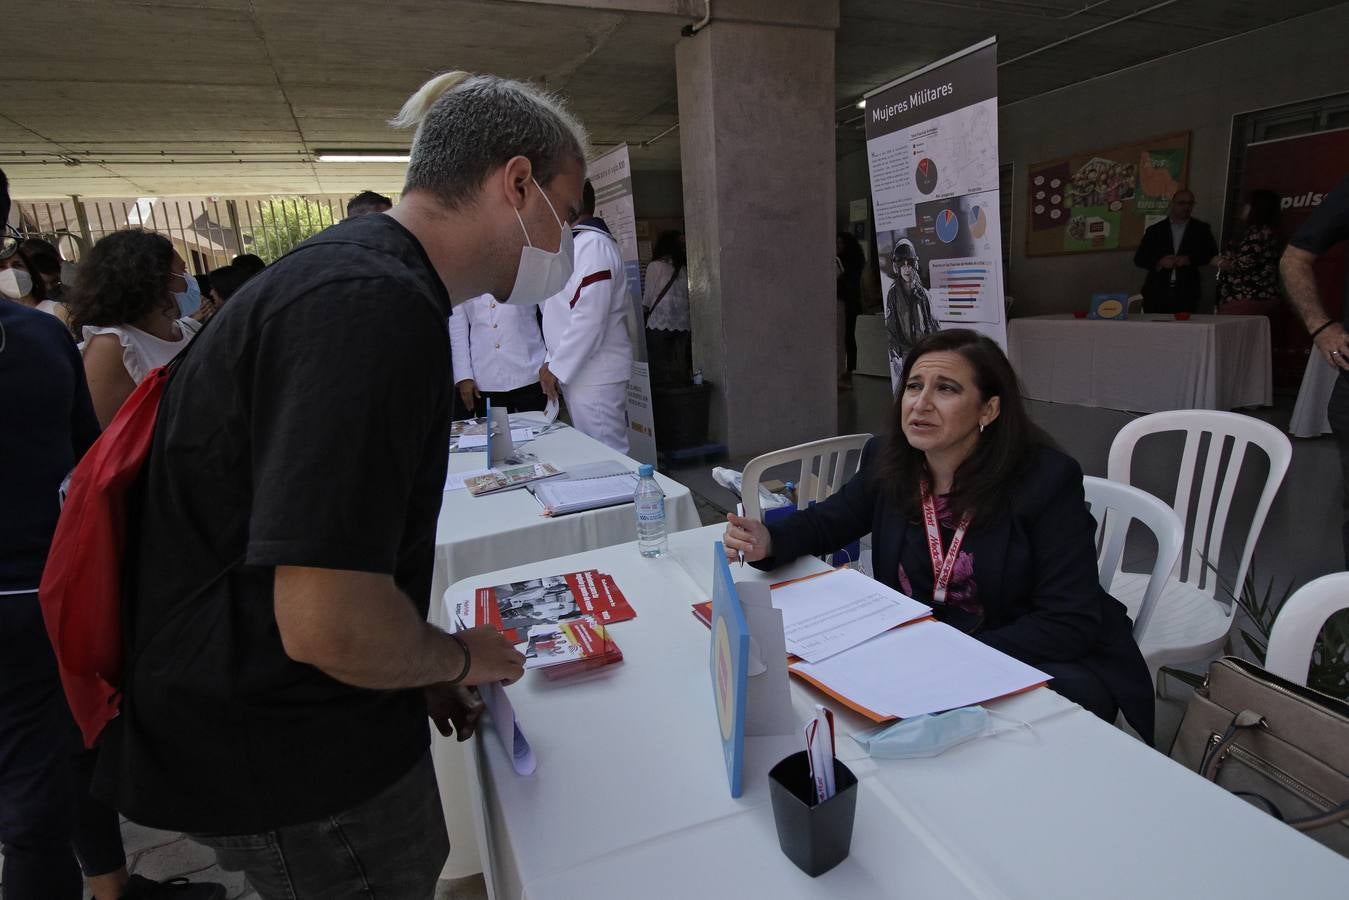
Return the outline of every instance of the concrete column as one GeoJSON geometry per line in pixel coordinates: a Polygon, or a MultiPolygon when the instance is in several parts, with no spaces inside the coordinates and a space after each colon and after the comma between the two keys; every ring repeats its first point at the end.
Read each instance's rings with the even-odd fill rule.
{"type": "Polygon", "coordinates": [[[838,0],[803,2],[720,0],[712,4],[712,23],[676,46],[680,132],[695,364],[714,385],[710,430],[737,459],[837,434],[835,241],[834,34],[838,24],[838,0]]]}

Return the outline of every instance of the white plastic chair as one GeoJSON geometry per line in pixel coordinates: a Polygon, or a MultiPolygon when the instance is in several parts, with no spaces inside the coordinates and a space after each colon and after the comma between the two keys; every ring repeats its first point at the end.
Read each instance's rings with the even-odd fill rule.
{"type": "Polygon", "coordinates": [[[1349,608],[1349,571],[1323,576],[1301,587],[1287,599],[1277,615],[1269,637],[1264,668],[1271,673],[1301,685],[1306,685],[1315,642],[1326,621],[1337,611],[1349,608]]]}
{"type": "Polygon", "coordinates": [[[1181,552],[1184,538],[1184,527],[1176,513],[1163,502],[1147,492],[1129,485],[1091,476],[1084,476],[1083,483],[1087,503],[1097,523],[1096,542],[1101,587],[1108,592],[1112,591],[1113,582],[1119,577],[1123,552],[1131,521],[1138,521],[1153,533],[1157,544],[1156,558],[1134,620],[1133,632],[1136,641],[1147,628],[1162,592],[1181,552]]]}
{"type": "Polygon", "coordinates": [[[819,440],[764,454],[750,461],[743,470],[741,495],[746,517],[753,519],[762,518],[758,487],[765,472],[779,466],[799,463],[799,475],[795,481],[797,510],[807,508],[814,501],[822,501],[837,492],[858,470],[862,448],[873,436],[869,434],[854,434],[819,440]]]}
{"type": "MultiPolygon", "coordinates": [[[[1172,509],[1190,532],[1180,563],[1163,589],[1138,642],[1155,680],[1161,666],[1208,661],[1224,646],[1232,629],[1236,605],[1219,602],[1215,596],[1230,508],[1247,450],[1254,444],[1269,458],[1269,471],[1248,528],[1233,583],[1237,592],[1244,583],[1260,532],[1292,457],[1291,442],[1275,427],[1245,415],[1213,410],[1175,410],[1146,415],[1127,424],[1113,440],[1108,463],[1108,479],[1130,485],[1135,446],[1143,436],[1178,431],[1186,435],[1172,509]],[[1201,478],[1196,477],[1201,438],[1207,434],[1210,438],[1201,478]],[[1226,446],[1232,447],[1225,467],[1220,466],[1226,446]],[[1188,524],[1191,504],[1196,505],[1193,525],[1188,524]]],[[[1149,579],[1147,575],[1119,572],[1113,580],[1113,593],[1137,617],[1149,579]]]]}
{"type": "Polygon", "coordinates": [[[1142,294],[1135,294],[1130,296],[1126,300],[1126,310],[1128,314],[1141,313],[1143,310],[1143,305],[1144,299],[1142,294]]]}

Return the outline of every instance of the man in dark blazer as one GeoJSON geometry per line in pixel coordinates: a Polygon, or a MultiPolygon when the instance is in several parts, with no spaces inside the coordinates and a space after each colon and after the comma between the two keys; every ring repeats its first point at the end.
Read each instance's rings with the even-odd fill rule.
{"type": "Polygon", "coordinates": [[[1186,188],[1173,194],[1168,218],[1147,228],[1134,257],[1134,264],[1148,272],[1141,290],[1145,313],[1195,312],[1201,295],[1200,267],[1208,265],[1218,250],[1209,224],[1190,217],[1195,201],[1194,194],[1186,188]]]}

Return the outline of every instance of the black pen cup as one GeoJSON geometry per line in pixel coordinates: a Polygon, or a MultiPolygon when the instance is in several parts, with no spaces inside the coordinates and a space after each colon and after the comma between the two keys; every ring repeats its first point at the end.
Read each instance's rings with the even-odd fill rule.
{"type": "Polygon", "coordinates": [[[806,752],[800,751],[780,761],[769,773],[771,801],[781,849],[794,864],[813,878],[835,867],[848,856],[855,816],[858,783],[854,774],[841,762],[834,760],[836,792],[832,797],[817,803],[806,752]]]}

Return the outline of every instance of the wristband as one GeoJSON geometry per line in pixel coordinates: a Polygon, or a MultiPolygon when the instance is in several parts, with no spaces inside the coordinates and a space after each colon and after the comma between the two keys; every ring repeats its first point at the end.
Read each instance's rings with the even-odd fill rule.
{"type": "Polygon", "coordinates": [[[1310,332],[1310,337],[1313,339],[1323,331],[1337,323],[1332,319],[1310,332]]]}
{"type": "Polygon", "coordinates": [[[471,654],[465,642],[456,634],[448,632],[448,636],[459,646],[464,658],[463,668],[456,677],[450,680],[448,684],[459,684],[468,675],[471,665],[471,654]]]}

